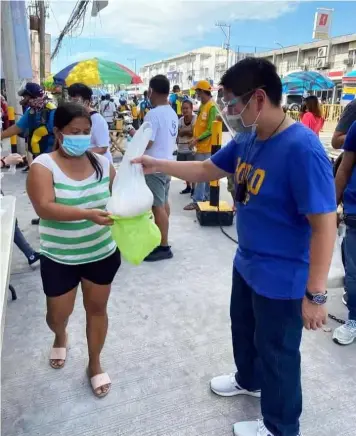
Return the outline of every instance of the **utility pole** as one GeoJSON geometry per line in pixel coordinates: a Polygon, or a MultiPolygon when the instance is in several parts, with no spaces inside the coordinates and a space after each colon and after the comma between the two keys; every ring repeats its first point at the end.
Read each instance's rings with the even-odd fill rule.
{"type": "Polygon", "coordinates": [[[136,68],[136,58],[129,58],[126,60],[133,62],[134,62],[134,69],[135,75],[137,71],[136,68]]]}
{"type": "Polygon", "coordinates": [[[273,42],[280,47],[282,51],[281,54],[281,65],[278,65],[278,68],[280,72],[281,77],[283,77],[284,61],[284,46],[280,43],[277,41],[273,42]]]}
{"type": "Polygon", "coordinates": [[[45,32],[46,10],[46,6],[44,0],[40,0],[38,1],[39,13],[39,37],[40,59],[40,84],[42,85],[45,79],[45,55],[46,51],[45,42],[45,32]]]}
{"type": "Polygon", "coordinates": [[[226,50],[227,57],[226,62],[226,69],[230,68],[229,67],[230,61],[229,63],[230,51],[230,46],[231,28],[231,24],[230,24],[223,22],[218,22],[215,24],[217,28],[218,27],[219,27],[225,36],[225,40],[224,47],[226,50]]]}

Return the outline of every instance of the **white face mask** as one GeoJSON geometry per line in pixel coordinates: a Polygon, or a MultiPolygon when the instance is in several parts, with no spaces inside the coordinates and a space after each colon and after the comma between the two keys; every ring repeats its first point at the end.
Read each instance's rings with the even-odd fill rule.
{"type": "Polygon", "coordinates": [[[252,95],[251,97],[242,110],[239,114],[233,114],[231,115],[226,113],[226,107],[223,112],[219,111],[221,115],[224,120],[227,127],[233,137],[240,133],[255,132],[257,127],[257,122],[260,115],[261,111],[257,114],[255,121],[251,124],[246,124],[243,119],[242,115],[252,98],[252,95]]]}

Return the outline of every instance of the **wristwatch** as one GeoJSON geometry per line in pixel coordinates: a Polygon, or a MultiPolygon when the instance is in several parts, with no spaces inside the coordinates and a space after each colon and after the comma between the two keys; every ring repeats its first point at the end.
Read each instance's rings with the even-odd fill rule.
{"type": "Polygon", "coordinates": [[[308,300],[315,304],[320,305],[322,305],[326,303],[327,301],[327,291],[324,292],[326,293],[310,293],[307,289],[305,294],[308,300]]]}

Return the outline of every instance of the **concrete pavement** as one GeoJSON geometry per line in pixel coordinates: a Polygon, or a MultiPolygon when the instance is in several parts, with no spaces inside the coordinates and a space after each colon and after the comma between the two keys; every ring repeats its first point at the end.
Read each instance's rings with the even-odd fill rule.
{"type": "MultiPolygon", "coordinates": [[[[156,264],[146,264],[136,267],[124,263],[115,280],[109,305],[110,327],[103,355],[103,365],[110,375],[113,383],[112,390],[105,399],[99,400],[92,395],[85,373],[87,358],[85,335],[85,320],[80,294],[68,328],[70,348],[66,365],[63,370],[54,370],[47,365],[52,336],[45,323],[45,299],[42,291],[39,270],[31,270],[21,253],[14,249],[11,282],[18,292],[18,301],[8,303],[2,355],[2,434],[9,436],[95,436],[99,434],[103,436],[227,436],[232,434],[232,424],[238,420],[253,419],[260,416],[259,400],[251,398],[220,398],[209,392],[210,377],[234,370],[231,346],[229,319],[229,304],[232,259],[236,246],[216,228],[202,228],[197,224],[194,213],[181,210],[188,199],[178,194],[183,185],[182,181],[173,181],[171,192],[172,214],[170,233],[175,258],[156,264]]],[[[331,341],[331,331],[303,332],[303,364],[304,408],[302,426],[305,436],[354,436],[356,432],[356,411],[354,404],[356,385],[356,344],[346,347],[338,346],[331,341]]],[[[21,228],[34,247],[38,248],[37,228],[30,225],[30,219],[35,216],[25,192],[25,174],[17,173],[14,177],[4,176],[3,191],[17,196],[17,214],[21,228]]],[[[342,289],[330,289],[329,310],[344,319],[347,313],[340,300],[342,289]]],[[[335,259],[331,275],[334,287],[341,284],[342,272],[339,259],[335,259]]],[[[222,198],[230,199],[222,185],[222,198]]],[[[235,237],[235,231],[232,227],[225,229],[235,237]]],[[[329,326],[333,328],[338,325],[330,320],[329,326]]]]}

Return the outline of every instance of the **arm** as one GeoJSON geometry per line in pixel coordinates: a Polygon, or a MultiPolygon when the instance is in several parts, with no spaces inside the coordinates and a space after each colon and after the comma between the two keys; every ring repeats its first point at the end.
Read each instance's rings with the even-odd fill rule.
{"type": "Polygon", "coordinates": [[[178,178],[182,180],[193,182],[207,182],[213,180],[217,180],[227,176],[229,174],[219,168],[209,159],[202,162],[180,162],[168,160],[158,160],[156,168],[157,168],[157,172],[165,173],[178,178]]]}
{"type": "Polygon", "coordinates": [[[350,102],[344,110],[340,119],[333,135],[331,144],[334,149],[341,149],[346,139],[346,135],[351,126],[356,119],[356,115],[354,107],[350,102]]]}
{"type": "Polygon", "coordinates": [[[344,151],[341,163],[336,175],[335,181],[336,189],[336,194],[337,204],[340,204],[344,191],[351,176],[353,168],[355,164],[356,159],[356,155],[354,152],[344,151]]]}
{"type": "MultiPolygon", "coordinates": [[[[291,150],[289,172],[292,193],[298,213],[308,219],[311,229],[309,274],[307,284],[308,291],[313,294],[325,292],[329,268],[331,262],[336,232],[336,203],[334,182],[331,164],[319,140],[307,132],[304,137],[299,140],[291,150]]],[[[304,297],[302,310],[305,329],[316,329],[326,322],[326,305],[317,305],[304,297]]]]}
{"type": "Polygon", "coordinates": [[[30,122],[29,115],[30,110],[28,108],[23,115],[21,117],[16,123],[16,124],[10,127],[1,133],[1,139],[9,138],[9,137],[17,135],[28,129],[29,127],[30,122]]]}
{"type": "Polygon", "coordinates": [[[335,182],[336,186],[336,195],[337,203],[340,203],[345,189],[348,182],[350,178],[355,164],[356,158],[356,120],[350,128],[344,142],[344,151],[341,163],[338,169],[335,182]]]}
{"type": "Polygon", "coordinates": [[[316,214],[308,215],[307,218],[310,224],[312,233],[310,245],[310,261],[309,276],[307,285],[307,289],[312,293],[324,293],[327,287],[327,279],[330,267],[333,252],[337,229],[336,222],[336,216],[335,212],[324,214],[316,214]]]}
{"type": "Polygon", "coordinates": [[[236,158],[236,144],[234,140],[231,141],[214,155],[211,159],[200,162],[180,162],[168,160],[158,160],[148,156],[143,156],[132,160],[132,163],[137,163],[142,164],[145,173],[149,174],[157,172],[162,172],[181,179],[193,182],[201,182],[221,179],[229,174],[233,174],[235,170],[236,158]]]}
{"type": "Polygon", "coordinates": [[[43,219],[61,221],[66,221],[89,220],[91,215],[91,210],[81,209],[77,207],[68,206],[55,203],[55,195],[53,185],[53,177],[51,171],[42,165],[35,163],[31,165],[27,180],[27,192],[33,206],[38,216],[43,219]]]}
{"type": "Polygon", "coordinates": [[[335,131],[333,135],[331,143],[333,148],[336,149],[341,149],[345,140],[346,136],[343,132],[335,131]]]}
{"type": "Polygon", "coordinates": [[[5,139],[10,137],[18,135],[21,133],[22,133],[22,129],[20,128],[16,125],[12,125],[7,129],[1,132],[1,139],[5,139]]]}

